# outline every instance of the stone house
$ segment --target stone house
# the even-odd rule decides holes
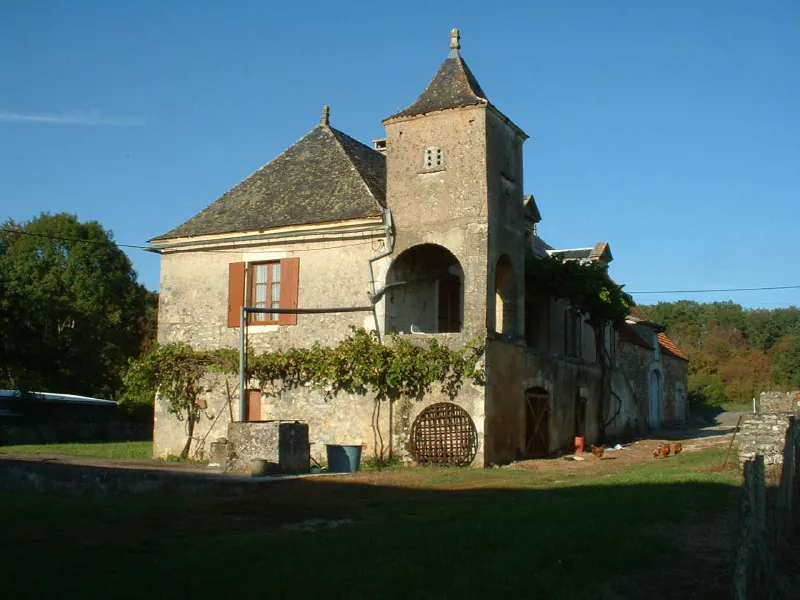
[[[688,398],[688,357],[680,351],[664,332],[664,327],[651,321],[645,312],[639,307],[633,307],[625,324],[619,331],[619,365],[629,381],[634,396],[650,429],[657,429],[665,425],[672,426],[686,424],[689,415]]]
[[[485,338],[485,385],[465,385],[453,402],[469,415],[477,441],[475,467],[546,455],[572,446],[576,434],[595,442],[602,430],[600,347],[612,357],[610,376],[617,404],[605,434],[620,435],[646,429],[647,418],[635,402],[629,375],[614,366],[618,352],[617,332],[607,327],[602,344],[595,344],[593,330],[561,300],[544,295],[526,275],[526,264],[559,255],[566,260],[612,261],[608,243],[561,251],[548,246],[539,235],[540,212],[532,195],[523,193],[523,130],[491,103],[461,56],[458,31],[452,30],[449,53],[422,94],[407,108],[383,120],[386,136],[368,147],[333,127],[326,106],[319,124],[292,146],[180,226],[151,240],[152,248],[162,255],[158,342],[186,342],[199,349],[238,347],[241,307],[321,309],[370,306],[370,311],[253,315],[246,328],[249,344],[257,351],[339,342],[355,326],[421,341],[434,338],[456,349],[478,337]],[[434,391],[421,401],[400,401],[378,411],[370,398],[340,394],[328,400],[322,391],[251,389],[242,415],[236,415],[227,392],[238,382],[216,379],[203,417],[195,430],[199,455],[224,434],[230,420],[298,419],[308,423],[312,455],[323,456],[325,443],[364,444],[368,453],[384,441],[397,450],[405,450],[413,424],[425,407],[451,400]],[[156,401],[153,451],[160,457],[181,450],[185,429]]]

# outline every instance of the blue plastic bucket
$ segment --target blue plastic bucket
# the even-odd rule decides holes
[[[362,449],[362,445],[348,445],[326,444],[328,467],[328,471],[334,473],[350,473],[359,471]]]

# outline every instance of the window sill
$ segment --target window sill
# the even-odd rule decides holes
[[[424,169],[417,172],[421,175],[426,174],[440,172],[446,170],[446,169],[445,165],[441,167],[426,169]]]
[[[276,323],[252,323],[247,326],[249,331],[259,333],[275,332],[279,331],[280,326]]]

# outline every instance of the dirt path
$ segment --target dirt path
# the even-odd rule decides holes
[[[561,456],[556,458],[519,461],[512,463],[504,468],[532,470],[540,472],[587,474],[596,472],[609,473],[641,462],[657,460],[669,460],[673,458],[672,451],[666,459],[662,457],[654,459],[653,454],[654,449],[661,448],[668,443],[673,447],[676,442],[681,442],[683,453],[693,453],[713,447],[727,447],[730,443],[740,413],[721,413],[728,416],[723,417],[718,424],[697,429],[685,430],[665,430],[655,433],[653,437],[619,445],[620,449],[605,448],[603,456],[599,459],[588,450],[578,456],[578,461],[574,455]]]

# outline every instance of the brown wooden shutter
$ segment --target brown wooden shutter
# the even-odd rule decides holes
[[[280,261],[281,271],[280,304],[281,308],[298,308],[299,284],[299,258],[287,258]],[[297,325],[297,314],[278,314],[278,325]]]
[[[228,306],[228,327],[240,327],[241,308],[245,303],[245,279],[246,265],[243,261],[229,264],[229,283]]]

